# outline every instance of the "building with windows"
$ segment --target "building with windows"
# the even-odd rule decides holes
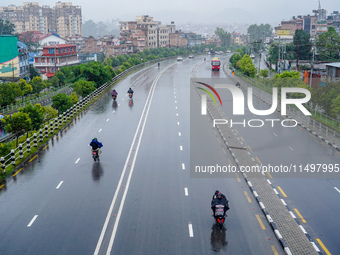
[[[17,40],[17,36],[4,35],[0,35],[0,76],[1,80],[10,81],[17,81],[21,78],[25,78],[28,77],[29,71],[29,65],[28,61],[29,57],[28,52],[28,47],[23,43]]]
[[[82,35],[82,21],[81,6],[73,6],[71,2],[63,3],[59,1],[54,8],[46,5],[41,6],[36,2],[24,2],[22,6],[9,5],[8,7],[0,7],[0,18],[4,20],[8,20],[15,25],[15,32],[20,34],[29,31],[39,31],[44,34],[46,34],[50,32],[59,34],[60,36],[64,38],[68,36],[78,35]]]
[[[17,41],[18,52],[19,70],[19,78],[26,79],[28,79],[29,73],[29,54],[27,45],[19,41]]]
[[[34,57],[34,66],[41,75],[43,79],[51,78],[61,67],[68,66],[76,65],[80,64],[80,60],[78,60],[77,47],[76,45],[66,44],[56,44],[58,45],[47,46],[43,47],[43,52],[37,56]]]

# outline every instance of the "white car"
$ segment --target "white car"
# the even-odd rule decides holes
[[[195,58],[194,57],[194,55],[189,55],[189,59]]]
[[[178,56],[177,59],[177,61],[183,61],[183,58],[180,56]]]

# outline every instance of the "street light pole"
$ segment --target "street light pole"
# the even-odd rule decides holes
[[[314,44],[312,48],[313,52],[313,54],[311,66],[310,82],[310,89],[312,85],[313,68],[314,61],[315,51],[315,38],[314,40]]]

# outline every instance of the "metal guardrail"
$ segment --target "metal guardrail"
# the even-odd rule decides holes
[[[23,108],[28,104],[30,103],[33,105],[37,103],[43,104],[51,101],[51,97],[59,93],[63,93],[66,91],[68,94],[70,89],[72,92],[72,88],[69,88],[70,85],[69,84],[67,85],[62,86],[64,87],[57,89],[59,90],[53,91],[53,92],[33,99],[27,102],[19,103],[14,105],[10,105],[6,107],[2,108],[0,108],[0,112],[4,115],[8,115],[13,113],[17,111],[20,107],[24,107]]]
[[[62,114],[46,123],[44,127],[40,129],[37,133],[35,133],[23,143],[19,144],[17,148],[11,150],[9,154],[0,158],[1,167],[4,174],[7,168],[11,165],[15,166],[18,159],[23,159],[24,154],[31,151],[32,146],[36,148],[43,143],[44,138],[48,138],[53,134],[55,130],[58,130],[65,126],[69,120],[76,116],[80,113],[90,104],[98,98],[100,94],[101,94],[113,86],[113,84],[117,82],[128,74],[136,70],[164,60],[170,59],[173,57],[168,57],[170,58],[165,58],[151,61],[134,66],[124,71],[113,78],[111,82],[104,84],[87,96],[74,105]]]

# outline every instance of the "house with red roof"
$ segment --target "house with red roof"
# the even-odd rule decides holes
[[[72,44],[58,44],[54,45],[48,46],[43,47],[43,52],[36,56],[34,56],[34,62],[33,66],[37,69],[43,79],[47,79],[52,77],[55,73],[57,71],[62,67],[76,65],[80,64],[80,60],[78,59],[78,55],[77,46]]]

